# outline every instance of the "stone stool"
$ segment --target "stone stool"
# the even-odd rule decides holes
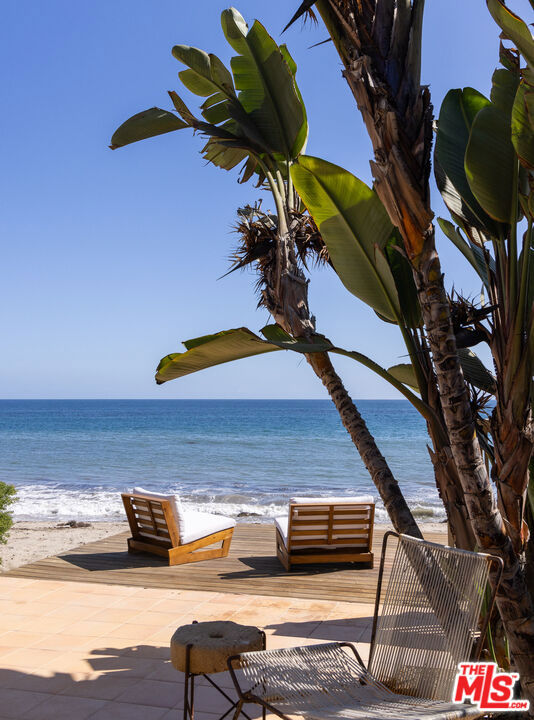
[[[227,661],[229,657],[245,652],[265,649],[265,633],[254,626],[245,626],[229,621],[213,621],[209,622],[197,622],[179,627],[172,636],[170,645],[171,661],[174,667],[185,674],[184,701],[183,720],[194,719],[194,681],[196,676],[201,675],[231,703],[231,707],[221,716],[220,720],[225,717],[238,706],[238,702],[233,700],[226,692],[209,677],[210,674],[228,671]],[[249,716],[241,710],[242,714],[250,720]],[[239,713],[233,716],[237,718]]]

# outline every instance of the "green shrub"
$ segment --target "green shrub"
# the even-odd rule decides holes
[[[9,530],[13,523],[11,514],[8,510],[8,506],[14,502],[16,498],[16,490],[14,486],[0,481],[0,543],[6,543]]]

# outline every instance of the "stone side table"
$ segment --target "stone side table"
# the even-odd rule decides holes
[[[234,701],[210,676],[212,674],[227,671],[227,661],[229,657],[245,652],[265,649],[265,633],[254,626],[245,626],[229,621],[213,621],[211,622],[197,622],[179,627],[172,636],[170,647],[172,664],[178,670],[185,673],[184,702],[183,718],[193,720],[194,716],[194,685],[195,677],[201,675],[227,699],[231,705],[221,716],[219,720],[223,720],[232,710],[236,710],[235,719],[238,715],[238,701]],[[250,720],[249,716],[241,710],[242,714]]]

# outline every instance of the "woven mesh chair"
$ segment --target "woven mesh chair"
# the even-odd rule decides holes
[[[478,659],[502,572],[502,560],[492,556],[450,548],[395,533],[386,533],[382,549],[372,634],[369,665],[366,669],[355,647],[347,642],[244,653],[229,659],[229,668],[242,704],[253,702],[283,718],[296,715],[315,720],[330,720],[376,718],[417,718],[450,720],[483,715],[476,706],[450,703],[458,663]],[[387,541],[392,537],[398,538],[393,564],[382,604],[381,600]],[[492,577],[491,598],[483,621],[480,617],[490,573]]]

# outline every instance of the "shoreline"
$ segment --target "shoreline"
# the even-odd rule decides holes
[[[98,521],[88,523],[89,527],[72,527],[56,521],[15,521],[10,531],[5,545],[0,545],[0,573],[30,563],[71,550],[82,545],[102,539],[108,536],[128,531],[128,524],[125,520],[120,522]],[[448,541],[446,524],[442,522],[424,522],[419,524],[423,533],[430,532],[444,532],[444,542]],[[375,527],[393,529],[389,523],[375,523]],[[254,523],[255,519],[251,518],[250,522]]]

